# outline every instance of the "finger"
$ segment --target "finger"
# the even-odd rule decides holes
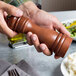
[[[60,32],[69,36],[70,36],[70,34],[67,30],[63,25],[62,23],[58,22],[58,23],[54,25],[54,29],[55,28]]]
[[[29,45],[33,45],[31,39],[32,32],[28,32],[27,35],[27,40]]]
[[[59,33],[60,32],[69,36],[70,36],[70,34],[67,30],[62,24],[59,29]]]
[[[31,37],[32,42],[37,50],[38,52],[42,52],[39,47],[40,44],[38,38],[36,34],[33,34]]]
[[[55,57],[54,55],[55,59],[59,59],[60,57],[55,55]]]
[[[40,48],[45,55],[50,56],[51,54],[50,50],[48,48],[45,44],[40,44]]]
[[[9,14],[11,15],[18,16],[22,16],[23,14],[23,12],[18,8],[17,8],[14,6],[1,1],[1,6],[0,7]]]
[[[3,33],[7,35],[9,37],[14,37],[17,33],[11,30],[7,25],[4,19],[3,12],[4,11],[0,10],[0,29],[2,29]]]

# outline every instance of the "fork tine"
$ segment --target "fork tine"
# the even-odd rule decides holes
[[[11,76],[20,76],[17,70],[15,69],[8,71],[8,75]]]
[[[20,76],[17,70],[15,68],[15,71],[17,75],[18,76]]]
[[[13,72],[15,76],[18,76],[15,71],[15,70],[14,68]]]
[[[8,71],[8,75],[11,76],[13,76],[11,71]]]
[[[11,76],[10,73],[10,71],[8,71],[8,75]]]
[[[20,76],[16,69],[13,70],[13,75],[16,76]]]
[[[14,71],[15,70],[11,70],[12,76],[15,76]]]

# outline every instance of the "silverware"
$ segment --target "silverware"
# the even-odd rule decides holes
[[[17,70],[15,69],[11,69],[13,70],[9,70],[8,73],[9,76],[20,76]]]

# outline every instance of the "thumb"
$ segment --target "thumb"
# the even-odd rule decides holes
[[[11,15],[18,16],[18,17],[23,15],[23,11],[22,11],[18,8],[15,7],[15,6],[8,4],[4,2],[1,3],[1,8],[9,14]]]
[[[70,36],[70,34],[67,30],[63,25],[61,22],[57,21],[55,25],[53,27],[56,29],[60,32],[69,36]]]

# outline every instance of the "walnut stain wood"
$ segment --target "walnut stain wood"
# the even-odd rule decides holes
[[[57,56],[64,57],[69,47],[72,42],[72,38],[68,37],[68,36],[61,33],[56,32],[56,31],[41,27],[36,24],[33,23],[29,18],[25,17],[23,17],[23,16],[19,18],[19,17],[10,16],[10,17],[6,19],[7,24],[9,28],[19,33],[23,33],[27,34],[27,32],[31,31],[33,33],[37,34],[38,37],[40,42],[43,43],[45,43],[48,47],[51,53],[53,53],[54,52]]]

